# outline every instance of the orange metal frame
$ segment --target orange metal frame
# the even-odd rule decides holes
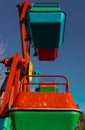
[[[27,64],[29,62],[30,58],[30,43],[29,36],[27,34],[25,27],[24,21],[25,15],[28,9],[29,10],[30,9],[32,5],[31,4],[28,0],[24,0],[26,1],[24,3],[20,3],[17,5],[19,13],[19,19],[20,25],[21,37],[22,47],[23,59],[24,57],[27,61]],[[28,47],[27,49],[26,42],[28,42],[27,45],[28,43]]]
[[[7,110],[10,106],[11,103],[12,105],[12,99],[10,99],[11,97],[11,93],[13,92],[14,95],[13,96],[14,99],[17,95],[18,93],[19,82],[20,80],[20,71],[23,71],[21,70],[20,70],[20,66],[25,64],[26,62],[26,60],[20,57],[21,56],[17,53],[15,53],[13,57],[14,58],[8,58],[7,62],[6,60],[1,61],[7,66],[10,67],[10,74],[8,75],[8,79],[5,90],[3,99],[2,103],[2,107],[0,109],[0,116],[6,116],[7,114]],[[13,91],[13,87],[14,89],[14,93]],[[3,91],[2,92],[3,94]]]
[[[9,99],[11,91],[13,84],[16,70],[17,65],[20,57],[19,54],[15,53],[12,61],[11,67],[10,74],[8,78],[8,82],[7,83],[5,92],[3,100],[1,109],[0,110],[0,115],[5,115],[6,113],[5,112],[8,106]],[[9,58],[9,60],[10,60],[10,59]]]
[[[18,53],[15,53],[13,57],[12,58],[8,58],[8,57],[3,60],[0,60],[0,63],[6,64],[4,65],[11,68],[10,70],[10,74],[9,74],[7,83],[6,88],[4,94],[2,105],[0,109],[0,117],[8,115],[7,114],[7,110],[12,104],[12,100],[13,100],[12,98],[16,99],[14,98],[17,96],[19,87],[19,82],[21,79],[21,74],[22,76],[22,77],[27,74],[29,68],[30,54],[30,41],[27,35],[27,34],[24,23],[24,19],[26,11],[30,9],[28,8],[31,8],[32,5],[31,4],[28,0],[24,0],[26,1],[24,3],[20,3],[17,5],[19,12],[19,17],[20,27],[22,48],[23,57],[22,59]],[[20,66],[24,66],[25,69],[23,71],[20,67]],[[3,92],[0,89],[0,98]],[[27,80],[25,77],[24,82],[27,82]],[[28,44],[28,49],[26,45]]]

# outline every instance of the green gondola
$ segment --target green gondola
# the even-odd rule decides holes
[[[21,111],[17,109],[18,110],[15,110],[11,112],[12,116],[12,120],[13,120],[15,126],[15,130],[29,130],[27,129],[32,130],[74,130],[75,126],[80,115],[81,114],[77,111],[71,111],[73,110],[69,111],[71,110],[67,111],[66,110],[60,111],[50,111],[52,110],[47,111],[41,110],[43,111],[37,111],[21,110]]]
[[[24,92],[24,90],[21,91],[17,96],[11,109],[9,110],[12,121],[14,125],[15,130],[52,130],[74,130],[81,112],[75,102],[70,92],[70,90],[68,85],[66,82],[66,88],[65,92],[59,92],[58,89],[58,82],[57,85],[53,84],[50,84],[48,85],[44,83],[40,82],[39,91],[35,92]],[[55,83],[54,81],[53,83]],[[63,84],[62,82],[61,84]]]

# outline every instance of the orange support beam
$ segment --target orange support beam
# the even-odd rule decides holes
[[[30,0],[25,0],[25,2],[23,4],[21,3],[17,5],[20,7],[22,6],[22,9],[20,15],[20,22],[24,20],[25,15],[28,9],[31,8],[32,4],[28,1]]]
[[[20,70],[19,66],[21,63],[22,62],[25,68],[25,73],[24,71],[23,75],[26,74],[27,74],[29,68],[30,54],[30,40],[28,38],[25,26],[24,20],[26,12],[26,11],[30,9],[32,5],[31,4],[29,1],[30,0],[25,0],[25,2],[24,3],[20,3],[17,5],[19,12],[19,16],[20,28],[21,36],[22,48],[23,58],[20,58],[20,55],[17,53],[15,53],[13,58],[5,58],[5,59],[0,61],[0,62],[5,64],[6,66],[11,67],[10,73],[8,79],[4,95],[2,105],[0,109],[0,116],[5,116],[7,114],[6,111],[8,107],[9,103],[10,105],[12,101],[12,96],[15,96],[13,97],[15,98],[18,92],[18,87],[20,86],[18,86],[20,78],[20,71],[23,71],[21,70]],[[24,82],[27,83],[27,79],[25,77]],[[27,89],[27,88],[28,87],[23,87],[26,88],[26,92],[27,91],[30,91],[28,90]],[[11,88],[14,87],[14,89]],[[12,93],[12,94],[11,96],[11,91]],[[26,84],[25,86],[27,86]]]
[[[8,78],[8,83],[7,81],[6,89],[4,95],[4,97],[2,103],[2,107],[0,109],[0,116],[5,116],[6,114],[6,109],[7,109],[10,96],[12,88],[14,81],[15,74],[18,63],[18,62],[20,58],[20,57],[18,53],[15,53],[13,58],[11,67],[10,74]]]
[[[30,59],[30,40],[28,38],[27,33],[25,27],[24,20],[26,12],[26,11],[30,9],[32,5],[31,4],[28,0],[24,0],[26,1],[24,3],[20,3],[17,5],[19,13],[19,18],[20,22],[19,20],[20,24],[20,28],[21,36],[22,48],[23,58],[25,58],[27,62],[28,63]],[[26,40],[28,40],[28,43],[26,43]],[[26,44],[28,44],[28,49],[26,45]]]

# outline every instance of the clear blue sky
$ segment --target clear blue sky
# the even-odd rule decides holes
[[[64,41],[63,45],[61,47],[58,52],[58,58],[53,62],[41,62],[36,58],[32,58],[34,64],[34,68],[39,70],[41,73],[46,74],[63,74],[67,76],[69,78],[71,90],[73,96],[77,104],[78,103],[79,104],[81,108],[85,111],[85,0],[48,0],[51,1],[55,1],[59,3],[60,3],[61,8],[65,11],[67,15],[67,19],[66,24]],[[12,0],[8,1],[4,0],[0,0],[0,41],[2,41],[7,44],[8,44],[6,52],[9,57],[13,56],[14,52],[21,52],[20,37],[19,27],[18,12],[16,5],[17,4],[21,1],[17,0]],[[38,1],[40,0],[31,0],[31,2]],[[45,1],[47,0],[43,0],[41,1]],[[22,2],[24,1],[22,0],[21,0]]]

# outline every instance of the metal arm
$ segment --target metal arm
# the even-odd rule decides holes
[[[29,10],[30,9],[32,5],[31,4],[28,0],[24,0],[26,1],[24,3],[20,3],[17,5],[19,13],[19,18],[20,28],[21,36],[22,48],[23,58],[25,58],[27,62],[28,63],[30,59],[30,40],[28,38],[27,33],[25,27],[24,21],[25,15],[28,9]],[[28,44],[28,49],[26,45],[26,44]],[[26,40],[27,40],[27,41],[26,42]]]

